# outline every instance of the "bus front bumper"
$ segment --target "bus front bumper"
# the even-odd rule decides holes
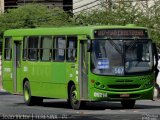
[[[102,90],[94,88],[90,89],[91,91],[90,90],[90,95],[89,100],[92,101],[108,101],[106,100],[110,101],[108,100],[118,101],[126,99],[143,100],[141,99],[151,100],[153,99],[154,89],[154,87],[150,87],[152,88],[149,88],[141,90],[134,91],[122,92],[110,91]]]

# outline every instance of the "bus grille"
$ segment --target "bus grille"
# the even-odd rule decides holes
[[[110,98],[123,98],[119,96],[121,95],[120,94],[112,94],[107,96]],[[130,96],[126,98],[139,98],[140,96],[140,94],[130,94]]]
[[[136,89],[140,87],[142,85],[137,85],[139,84],[135,85],[136,84],[132,85],[126,85],[122,84],[124,85],[118,84],[120,85],[109,85],[107,86],[111,89]]]

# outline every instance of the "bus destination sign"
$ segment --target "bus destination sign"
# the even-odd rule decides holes
[[[107,37],[116,38],[131,38],[133,37],[144,38],[148,37],[147,31],[144,29],[101,29],[99,30],[95,30],[94,33],[94,37],[97,38],[102,38],[106,37],[109,38]]]

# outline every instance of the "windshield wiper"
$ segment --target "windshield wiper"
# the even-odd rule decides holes
[[[121,50],[122,49],[118,49],[120,48],[116,45],[118,44],[116,44],[111,40],[109,40],[110,44],[114,47],[119,54],[123,54]]]
[[[130,49],[135,45],[136,41],[132,41],[134,42],[131,42],[129,46],[126,50],[126,51]]]

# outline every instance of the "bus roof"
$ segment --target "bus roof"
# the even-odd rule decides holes
[[[131,24],[124,26],[111,25],[99,26],[84,26],[68,27],[62,27],[46,28],[35,28],[19,29],[15,29],[7,30],[4,32],[4,36],[13,36],[17,37],[21,36],[36,35],[75,35],[80,34],[78,35],[82,34],[81,35],[87,34],[87,35],[91,34],[93,30],[104,29],[122,29],[120,28],[125,29],[146,29],[148,28],[136,26]]]

